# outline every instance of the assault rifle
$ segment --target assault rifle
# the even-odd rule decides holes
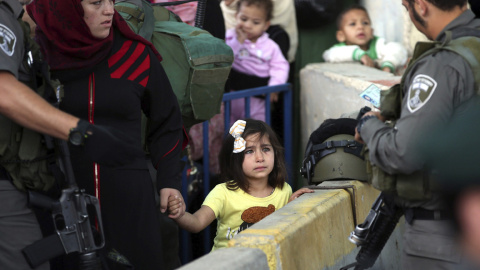
[[[382,192],[374,202],[371,209],[364,222],[356,226],[355,230],[351,232],[349,239],[351,242],[361,247],[356,257],[356,262],[339,269],[341,270],[345,270],[355,266],[354,270],[361,270],[371,268],[380,254],[387,241],[395,228],[400,218],[404,213],[403,209],[395,205],[392,198],[386,194]]]
[[[51,211],[57,233],[37,241],[23,249],[22,251],[31,267],[34,268],[51,259],[61,255],[75,252],[79,252],[79,269],[101,269],[100,260],[97,254],[97,250],[102,249],[105,243],[99,202],[96,197],[84,193],[84,191],[77,186],[74,176],[67,142],[59,139],[54,140],[50,138],[60,155],[59,164],[65,176],[67,188],[63,189],[60,197],[58,201],[44,195],[34,192],[29,192],[29,204],[40,207]],[[96,226],[92,225],[92,221],[96,221]]]

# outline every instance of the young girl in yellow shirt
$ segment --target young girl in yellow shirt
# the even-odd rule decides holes
[[[217,231],[212,250],[227,247],[227,242],[237,234],[288,203],[304,193],[310,193],[314,191],[307,188],[300,189],[293,194],[290,185],[286,183],[287,173],[284,157],[284,150],[273,130],[263,121],[248,119],[245,121],[239,120],[234,123],[230,130],[230,134],[224,139],[219,157],[221,170],[221,179],[224,183],[218,185],[209,193],[200,209],[193,214],[187,212],[175,220],[180,227],[190,232],[196,233],[202,230],[217,219]],[[175,214],[182,205],[181,199],[173,197],[169,200],[168,208],[170,215]]]

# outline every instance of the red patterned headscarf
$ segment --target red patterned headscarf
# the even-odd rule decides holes
[[[114,31],[111,30],[109,36],[103,39],[99,39],[92,36],[89,28],[83,19],[84,13],[81,3],[82,0],[35,0],[27,6],[27,12],[37,25],[36,32],[36,38],[41,47],[45,57],[52,70],[58,70],[73,69],[91,67],[103,60],[109,53],[113,44],[113,36]],[[135,34],[119,14],[116,10],[113,17],[113,24],[112,28],[118,29],[126,38],[138,41],[150,47],[161,61],[161,56],[150,42],[140,36]]]

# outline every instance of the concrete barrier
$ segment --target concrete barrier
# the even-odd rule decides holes
[[[269,269],[266,255],[261,249],[251,248],[243,248],[224,248],[208,254],[180,268],[182,270],[198,270],[200,269],[217,270],[233,269],[254,270]]]
[[[361,98],[359,94],[370,85],[374,84],[383,90],[387,89],[391,86],[400,81],[400,77],[394,75],[380,70],[364,66],[358,63],[322,63],[310,64],[300,71],[300,77],[301,87],[300,100],[301,104],[300,109],[302,132],[302,149],[305,149],[306,144],[311,133],[320,126],[323,121],[329,118],[339,118],[342,114],[354,111],[358,111],[364,106],[372,106],[369,102]]]
[[[186,265],[180,269],[184,270],[193,269],[297,269],[301,270],[314,269],[337,269],[355,261],[355,256],[358,249],[355,245],[348,241],[348,236],[357,224],[363,222],[379,192],[366,183],[355,181],[330,181],[322,183],[315,187],[315,193],[305,194],[233,238],[228,244],[229,248],[218,250]],[[396,232],[390,239],[375,266],[378,269],[401,269],[398,265],[398,256],[401,245],[400,232]],[[222,266],[226,268],[216,268]],[[265,255],[264,259],[261,254]]]

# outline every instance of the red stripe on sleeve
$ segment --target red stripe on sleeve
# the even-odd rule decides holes
[[[111,74],[111,78],[121,78],[123,75],[132,65],[139,57],[145,49],[145,45],[141,43],[138,43],[138,44],[131,56],[116,70]]]
[[[89,93],[88,112],[88,117],[89,123],[94,124],[94,120],[95,102],[95,77],[93,72],[89,77]]]
[[[148,82],[149,76],[146,77],[146,78],[142,80],[139,84],[143,86],[143,87],[147,87],[146,86]]]
[[[180,140],[178,140],[174,147],[166,153],[164,154],[160,160],[156,165],[155,168],[157,169],[159,164],[162,158],[163,159],[165,157],[175,149],[178,145]]]
[[[132,81],[134,80],[141,74],[145,71],[150,68],[150,58],[148,54],[147,56],[140,66],[127,78]],[[144,86],[142,83],[142,86],[146,87],[146,82]]]
[[[125,42],[124,43],[119,51],[117,52],[109,58],[108,63],[109,67],[110,67],[117,63],[126,53],[130,47],[133,41],[129,40]]]

